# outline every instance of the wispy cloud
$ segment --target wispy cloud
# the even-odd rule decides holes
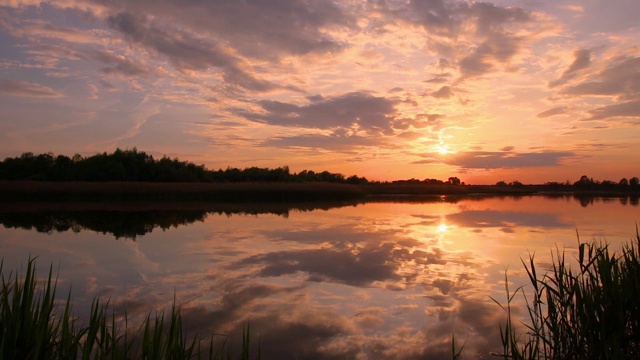
[[[549,87],[553,88],[564,84],[568,82],[575,77],[576,77],[580,70],[587,68],[591,63],[591,54],[590,50],[586,49],[581,49],[574,52],[575,59],[573,63],[564,71],[560,78],[554,80],[549,83]]]
[[[568,108],[563,106],[559,106],[561,107],[555,107],[544,111],[538,114],[537,115],[538,118],[545,118],[558,115],[565,114],[568,110]]]
[[[62,97],[63,95],[49,87],[29,82],[4,79],[0,79],[0,93],[7,94],[13,96],[43,98],[53,98]]]

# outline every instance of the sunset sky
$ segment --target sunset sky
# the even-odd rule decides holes
[[[438,0],[386,1],[271,0],[267,1],[209,0],[0,0],[0,158],[19,156],[22,152],[92,155],[99,152],[135,147],[158,158],[164,155],[203,164],[209,168],[289,166],[294,173],[306,169],[364,176],[371,180],[417,179],[457,177],[470,184],[492,184],[499,180],[538,183],[549,181],[576,181],[583,173],[599,180],[616,180],[640,175],[640,1],[636,0],[536,0],[502,0],[475,2]]]

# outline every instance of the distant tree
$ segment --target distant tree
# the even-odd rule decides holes
[[[495,185],[495,186],[502,187],[506,187],[507,185],[508,184],[504,181],[498,181]]]
[[[595,183],[593,179],[585,175],[583,175],[578,181],[573,184],[574,187],[581,189],[588,189],[593,188],[596,183]]]
[[[444,184],[444,182],[438,179],[425,178],[422,182],[426,184],[436,185],[443,184]]]
[[[454,185],[460,185],[461,183],[460,179],[456,177],[449,177],[447,183]]]
[[[637,177],[632,177],[629,181],[629,183],[630,187],[634,188],[634,189],[639,187],[640,183],[640,179]]]
[[[523,185],[520,181],[516,180],[511,182],[510,181],[509,186],[516,187],[522,187]]]
[[[619,182],[618,184],[623,187],[627,187],[629,186],[629,182],[627,178],[622,178]]]
[[[368,183],[367,179],[363,177],[362,178],[355,175],[348,177],[346,180],[347,183],[352,184],[364,184]]]

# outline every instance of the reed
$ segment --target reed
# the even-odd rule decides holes
[[[496,301],[506,312],[506,321],[501,327],[502,352],[492,355],[510,359],[640,359],[640,278],[640,234],[637,228],[635,238],[616,252],[610,250],[610,245],[604,242],[582,243],[579,247],[576,269],[572,268],[565,257],[565,253],[558,250],[553,253],[553,263],[550,269],[543,274],[539,274],[534,263],[534,255],[529,256],[528,263],[522,260],[533,289],[528,297],[523,286],[510,293],[506,279],[507,304],[503,305]],[[524,324],[524,332],[514,322],[511,311],[511,304],[518,293],[524,297],[528,311],[528,318]]]
[[[109,316],[109,304],[97,298],[93,300],[87,325],[80,325],[72,313],[71,298],[69,293],[62,308],[56,305],[56,287],[57,281],[50,266],[48,276],[42,284],[38,284],[35,268],[35,259],[29,259],[23,276],[13,271],[5,277],[3,261],[0,261],[0,270],[2,281],[0,297],[0,359],[80,359],[84,360],[97,359],[104,360],[145,359],[241,359],[260,358],[260,348],[253,358],[250,349],[250,336],[248,324],[243,332],[242,343],[239,356],[234,358],[225,338],[221,345],[215,347],[213,336],[208,343],[198,336],[188,338],[182,324],[180,309],[174,302],[168,315],[163,310],[154,314],[149,313],[137,331],[130,330],[125,314],[124,325],[113,312]]]

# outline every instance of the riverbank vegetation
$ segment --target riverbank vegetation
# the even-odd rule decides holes
[[[502,352],[493,354],[506,359],[640,359],[640,257],[640,235],[636,228],[636,235],[631,244],[623,245],[619,252],[611,251],[607,243],[580,243],[576,267],[571,267],[563,252],[556,251],[552,266],[548,271],[541,273],[534,263],[534,257],[523,263],[530,280],[530,293],[523,286],[510,293],[506,278],[507,303],[503,305],[496,301],[506,312],[506,321],[501,327]],[[522,296],[527,304],[528,318],[522,326],[513,317],[512,304],[516,296]]]
[[[140,326],[133,329],[128,324],[126,315],[109,314],[109,304],[97,298],[92,302],[89,319],[84,323],[74,317],[71,304],[70,295],[62,306],[56,303],[56,282],[51,269],[44,283],[39,283],[35,268],[35,259],[29,259],[23,276],[16,272],[5,275],[2,262],[0,262],[0,272],[2,276],[2,287],[0,293],[0,359],[109,359],[114,360],[123,359],[241,359],[260,358],[260,348],[250,347],[251,338],[249,324],[243,332],[240,349],[233,355],[226,337],[222,335],[212,336],[208,341],[198,336],[188,337],[184,329],[179,307],[174,303],[169,314],[162,311],[148,314]]]
[[[310,196],[310,192],[318,191],[319,184],[336,184],[357,186],[361,195],[425,195],[496,194],[566,193],[619,194],[640,194],[640,180],[635,176],[614,181],[608,180],[599,181],[584,175],[576,182],[548,182],[544,184],[527,185],[516,180],[508,182],[500,181],[493,185],[471,185],[452,175],[447,180],[429,179],[412,179],[381,182],[354,175],[348,176],[327,171],[304,170],[296,173],[284,166],[273,169],[254,167],[242,169],[229,167],[225,169],[211,170],[194,163],[164,156],[159,159],[135,148],[123,150],[118,149],[111,153],[101,153],[86,157],[77,154],[71,157],[49,153],[36,155],[27,152],[17,157],[8,158],[0,162],[0,182],[64,183],[71,195],[76,196],[83,191],[71,188],[88,188],[83,183],[103,183],[117,182],[119,185],[107,185],[92,188],[91,192],[105,192],[111,195],[120,196],[119,191],[125,192],[127,197],[131,195],[126,188],[136,187],[128,183],[143,183],[147,190],[136,189],[136,194],[142,197],[163,195],[170,197],[178,192],[180,196],[191,193],[203,192],[206,200],[237,200],[235,192],[254,191],[246,199],[253,201],[257,196],[260,200],[271,201],[263,198],[265,191],[279,192],[278,188],[268,184],[308,184],[291,189],[295,198]],[[230,186],[226,188],[216,188],[212,196],[210,187],[197,187],[192,184],[246,184],[245,188]],[[348,193],[351,198],[355,189],[344,186],[334,200]],[[179,184],[174,187],[154,188],[152,184]],[[283,198],[281,193],[271,196],[277,200]],[[260,189],[261,195],[255,195],[255,189]],[[335,192],[340,187],[334,187],[331,192]],[[122,188],[115,192],[113,188]],[[329,194],[324,192],[322,198]]]
[[[210,170],[201,165],[164,156],[160,160],[135,148],[130,150],[117,149],[112,153],[102,153],[87,157],[77,154],[70,158],[64,155],[23,153],[20,157],[7,158],[0,163],[0,180],[25,180],[71,182],[75,181],[102,182],[158,182],[171,183],[198,182],[235,183],[258,182],[314,182],[355,184],[368,183],[367,179],[354,176],[346,177],[342,174],[325,171],[319,172],[304,170],[298,173],[292,173],[287,166],[272,169],[255,167],[241,169],[229,167],[224,170]]]

